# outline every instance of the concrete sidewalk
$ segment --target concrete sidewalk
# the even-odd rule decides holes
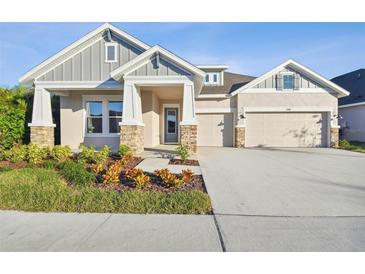
[[[31,213],[11,211],[0,211],[0,251],[222,251],[213,216],[205,215],[145,215],[123,214],[89,214],[67,213]]]

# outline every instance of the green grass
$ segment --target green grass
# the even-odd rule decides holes
[[[339,143],[339,148],[352,151],[358,152],[365,153],[365,142],[355,141],[351,141],[341,140]]]
[[[198,190],[169,193],[149,192],[142,192],[138,191],[119,193],[115,191],[95,188],[86,186],[74,187],[67,186],[65,182],[56,171],[48,169],[38,168],[26,168],[22,169],[0,172],[0,209],[12,210],[58,212],[90,212],[131,213],[155,213],[178,214],[202,214],[211,212],[211,205],[209,195]]]

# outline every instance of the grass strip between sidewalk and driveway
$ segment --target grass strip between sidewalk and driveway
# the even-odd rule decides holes
[[[72,187],[68,185],[56,171],[42,168],[24,168],[7,171],[7,170],[0,172],[0,209],[7,210],[11,210],[55,212],[87,212],[110,213],[134,213],[189,214],[205,214],[211,212],[211,203],[208,194],[197,190],[188,190],[184,191],[167,193],[150,191],[146,192],[137,191],[129,192],[121,192],[89,186]]]
[[[365,153],[365,142],[355,141],[340,140],[339,144],[339,148],[342,149],[349,150],[351,151]]]

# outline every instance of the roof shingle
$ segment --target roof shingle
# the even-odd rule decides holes
[[[365,102],[365,69],[359,69],[354,71],[353,71],[336,77],[331,80],[333,82],[350,92],[350,95],[339,99],[339,105],[343,105],[356,103]]]

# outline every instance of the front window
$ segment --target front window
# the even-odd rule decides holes
[[[122,120],[123,105],[122,101],[109,101],[108,105],[109,117],[109,133],[119,133],[120,131],[119,122],[123,121]]]
[[[176,110],[168,110],[167,113],[167,125],[168,127],[167,132],[170,134],[175,134],[177,131],[177,123]]]
[[[290,74],[286,74],[288,75],[283,75],[283,89],[292,90],[294,89],[294,75]]]
[[[102,101],[89,101],[86,106],[87,110],[87,133],[102,133],[103,129],[103,116],[102,105]]]
[[[210,80],[208,79],[210,79],[209,74],[206,74],[205,78],[205,82],[208,83],[209,83]]]

